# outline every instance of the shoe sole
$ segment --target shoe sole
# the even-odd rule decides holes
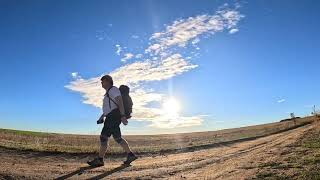
[[[100,167],[105,165],[103,164],[99,165],[95,165],[88,162],[87,163],[88,165],[92,167]]]

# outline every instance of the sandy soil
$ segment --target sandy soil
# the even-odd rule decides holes
[[[0,179],[98,179],[193,179],[244,179],[254,177],[259,171],[259,163],[277,160],[284,152],[290,151],[290,145],[294,144],[305,133],[309,130],[317,127],[313,124],[309,124],[295,129],[261,138],[253,140],[222,145],[211,148],[179,153],[147,156],[142,156],[128,167],[121,165],[125,157],[109,158],[105,161],[105,166],[91,169],[87,167],[86,161],[92,157],[84,155],[62,154],[55,154],[27,151],[19,151],[10,149],[0,148]]]

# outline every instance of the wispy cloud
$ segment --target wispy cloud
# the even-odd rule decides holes
[[[140,121],[146,121],[150,122],[150,126],[161,128],[166,128],[183,127],[201,125],[203,121],[203,115],[186,116],[180,115],[174,118],[166,116],[162,108],[155,108],[148,106],[152,102],[156,102],[161,104],[168,96],[168,94],[159,93],[154,90],[144,88],[149,82],[166,80],[178,75],[180,75],[198,67],[198,65],[189,61],[199,53],[193,53],[185,54],[180,52],[179,48],[183,48],[192,45],[194,49],[204,35],[211,36],[218,32],[237,28],[237,24],[244,16],[239,13],[236,9],[232,9],[225,5],[212,15],[204,14],[175,21],[170,25],[165,27],[164,31],[153,33],[150,38],[149,46],[145,48],[144,53],[126,53],[124,62],[134,57],[140,60],[126,64],[108,73],[114,78],[115,85],[128,84],[131,88],[131,94],[134,104],[133,115],[133,119]],[[88,79],[76,79],[65,87],[69,89],[82,94],[84,103],[93,105],[101,108],[104,91],[101,87],[100,80],[100,76]],[[116,45],[118,56],[122,51],[121,45]]]
[[[138,59],[143,57],[143,54],[138,54],[134,57]]]
[[[116,49],[116,54],[119,55],[120,55],[120,54],[122,51],[122,47],[118,44],[115,45]]]
[[[125,56],[120,60],[123,62],[125,62],[130,59],[134,57],[134,54],[130,53],[127,53],[123,55]]]
[[[240,30],[236,28],[232,29],[228,32],[231,34],[232,34],[236,33]]]
[[[79,72],[72,72],[71,75],[73,78],[77,77],[78,73]]]
[[[159,54],[160,52],[170,48],[173,46],[185,47],[190,41],[198,38],[205,34],[210,34],[212,35],[218,32],[220,32],[226,29],[228,30],[236,28],[238,23],[244,16],[234,9],[230,9],[226,4],[215,13],[216,14],[210,15],[206,14],[193,17],[190,17],[186,19],[182,19],[174,21],[172,25],[166,27],[165,31],[155,33],[151,36],[150,40],[155,42],[146,49],[146,53],[151,53],[155,55]]]
[[[136,35],[132,35],[131,38],[136,39],[138,39],[140,37]]]
[[[285,99],[281,99],[277,101],[278,103],[282,103],[286,101]]]
[[[180,116],[173,119],[171,118],[167,118],[164,116],[158,116],[151,122],[154,122],[150,125],[153,127],[162,128],[167,128],[167,129],[179,127],[185,127],[196,126],[201,125],[203,121],[202,116],[196,116],[186,117]]]
[[[72,72],[71,74],[72,78],[77,80],[78,79],[82,79],[82,77],[77,73],[79,72]]]
[[[194,45],[200,42],[200,39],[199,38],[195,38],[192,42],[193,45],[194,43]]]

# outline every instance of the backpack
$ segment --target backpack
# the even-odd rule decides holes
[[[130,119],[131,117],[133,103],[131,98],[129,94],[130,90],[130,88],[129,87],[125,85],[121,85],[119,88],[119,90],[120,90],[123,102],[124,109],[125,111],[125,115],[127,119]],[[114,102],[116,105],[117,107],[118,105],[113,99],[109,97],[109,90],[113,87],[115,86],[113,86],[109,88],[107,92],[107,96],[109,99],[109,107],[110,105],[110,100]]]
[[[125,114],[127,118],[127,119],[131,118],[131,116],[133,104],[132,100],[129,94],[130,90],[130,88],[129,87],[125,85],[121,85],[119,88],[120,91],[122,96],[124,108],[125,110]]]

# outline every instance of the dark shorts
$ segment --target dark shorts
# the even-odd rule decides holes
[[[103,129],[102,128],[101,135],[104,136],[110,137],[112,135],[115,139],[120,138],[121,138],[121,132],[120,127],[121,121],[121,117],[119,109],[116,109],[112,111],[106,116],[106,118]]]

